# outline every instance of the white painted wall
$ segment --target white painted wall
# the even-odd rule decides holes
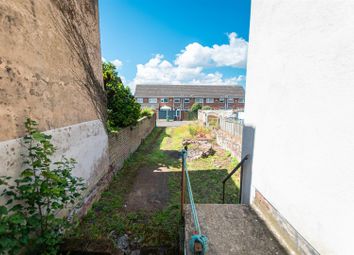
[[[108,148],[108,138],[101,120],[92,120],[94,121],[85,122],[61,128],[53,129],[44,133],[52,135],[52,142],[57,148],[56,154],[54,155],[53,160],[54,161],[60,160],[62,154],[68,158],[73,157],[78,163],[73,172],[74,175],[85,179],[89,191],[96,183],[109,169]],[[17,177],[23,168],[23,158],[21,155],[24,151],[23,141],[21,138],[0,142],[0,176],[4,175]]]
[[[354,254],[353,239],[354,217],[354,1],[348,0],[253,0],[252,4],[246,92],[245,125],[255,131],[254,146],[245,146],[244,154],[251,152],[253,157],[251,178],[252,201],[255,189],[259,190],[264,196],[319,253],[344,255]]]

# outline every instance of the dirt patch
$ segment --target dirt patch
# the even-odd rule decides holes
[[[125,209],[130,212],[133,211],[151,211],[151,212],[163,209],[166,205],[168,201],[169,197],[167,169],[166,167],[159,167],[143,166],[138,172],[135,182],[131,191],[128,195],[125,205]]]

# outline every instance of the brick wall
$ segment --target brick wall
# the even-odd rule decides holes
[[[182,97],[178,99],[180,99],[180,103],[178,103],[174,102],[174,98],[170,97],[169,99],[168,97],[168,102],[161,102],[161,98],[157,98],[157,103],[155,104],[151,104],[152,107],[156,106],[157,107],[168,106],[174,109],[180,108],[185,109],[190,109],[195,102],[195,98],[191,97],[189,97],[190,101],[189,103],[184,103],[184,98]],[[213,109],[224,109],[226,104],[225,101],[227,100],[226,98],[224,102],[220,102],[220,98],[214,98],[214,103],[206,103],[206,99],[204,97],[202,105],[205,106],[209,106]],[[235,98],[233,103],[228,103],[228,109],[244,109],[244,103],[240,102],[238,98]],[[143,98],[143,102],[142,104],[147,106],[149,103],[148,98]]]
[[[136,126],[132,127],[128,127],[115,134],[109,135],[109,154],[110,166],[114,172],[119,169],[123,166],[124,161],[138,148],[144,138],[145,138],[149,135],[155,126],[156,120],[155,115],[151,118],[144,117],[140,120]]]
[[[131,154],[137,150],[141,143],[151,132],[154,128],[156,123],[156,114],[151,118],[145,117],[139,120],[136,126],[132,127],[128,127],[115,134],[109,134],[108,140],[109,144],[109,167],[108,171],[104,174],[89,193],[77,208],[77,209],[71,212],[73,214],[78,215],[79,218],[86,214],[91,205],[100,198],[101,194],[111,181],[115,172],[122,168],[124,162]]]

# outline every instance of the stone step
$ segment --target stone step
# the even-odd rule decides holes
[[[275,238],[265,224],[249,205],[223,204],[197,204],[196,206],[202,233],[208,237],[208,241],[209,249],[207,254],[218,255],[234,254],[241,255],[283,255],[288,254]],[[185,211],[185,244],[187,248],[187,254],[194,254],[189,251],[189,247],[188,243],[194,231],[194,226],[191,214],[190,206],[186,204]]]

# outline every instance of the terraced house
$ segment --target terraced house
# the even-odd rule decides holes
[[[148,107],[156,109],[160,109],[165,106],[169,107],[172,110],[189,111],[194,103],[199,103],[205,106],[209,106],[213,109],[233,109],[237,111],[243,111],[244,107],[244,89],[242,86],[230,85],[136,85],[135,98],[143,107]]]

